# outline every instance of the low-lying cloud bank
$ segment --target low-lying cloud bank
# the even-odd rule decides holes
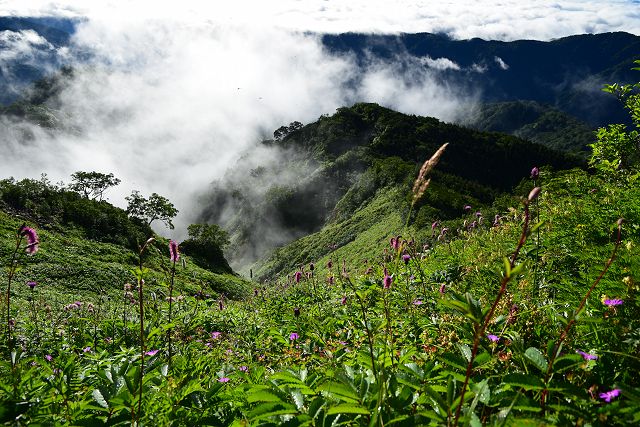
[[[193,197],[221,176],[242,152],[261,139],[271,137],[275,128],[293,121],[310,122],[342,106],[360,101],[375,102],[406,112],[439,117],[445,120],[454,120],[460,104],[472,102],[475,94],[463,94],[436,81],[433,69],[425,68],[409,72],[391,64],[373,61],[363,70],[356,68],[350,56],[333,56],[325,51],[318,36],[288,30],[224,25],[210,22],[196,23],[162,20],[131,22],[89,20],[79,25],[70,47],[74,78],[51,105],[58,122],[63,124],[65,131],[49,130],[22,122],[4,121],[0,140],[5,152],[0,161],[3,177],[37,177],[45,171],[53,181],[68,181],[70,174],[78,170],[113,172],[123,183],[108,193],[111,202],[124,206],[124,198],[134,188],[145,194],[157,192],[170,198],[181,212],[177,222],[177,237],[183,236],[185,227],[198,216]],[[83,60],[73,60],[73,56],[82,54]]]
[[[128,2],[111,0],[107,2],[10,0],[0,3],[0,15],[83,17],[68,49],[54,53],[76,69],[74,78],[53,104],[55,120],[66,130],[52,131],[20,121],[4,120],[0,136],[2,177],[37,177],[45,171],[53,181],[66,180],[76,170],[112,172],[124,182],[107,194],[111,201],[124,207],[124,197],[134,189],[166,195],[181,209],[175,237],[184,237],[185,226],[197,218],[199,213],[193,198],[213,181],[219,179],[243,151],[281,125],[295,120],[307,123],[339,107],[361,101],[376,102],[403,112],[435,116],[447,121],[455,120],[461,104],[468,106],[479,96],[450,86],[437,78],[438,73],[460,67],[448,58],[423,58],[423,66],[407,68],[373,60],[363,69],[354,66],[354,57],[328,55],[316,34],[331,32],[443,32],[457,38],[478,37],[507,40],[522,38],[548,39],[577,33],[619,30],[640,33],[640,10],[636,1],[548,1],[524,2],[488,0],[484,1],[446,2],[370,0],[345,2],[280,0],[275,2],[241,0],[221,7],[217,2],[186,0],[177,4],[150,1]],[[36,34],[26,31],[1,34],[0,40],[6,47],[0,53],[0,63],[21,54],[38,62],[36,51],[48,43]],[[509,65],[496,56],[496,63],[506,69]]]

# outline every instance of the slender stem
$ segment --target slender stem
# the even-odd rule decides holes
[[[139,426],[141,411],[143,388],[144,364],[144,316],[143,293],[143,282],[142,276],[138,279],[139,297],[140,327],[140,345],[141,359],[139,379],[140,384],[139,393],[138,409],[137,414],[137,423]],[[139,274],[142,275],[142,258],[140,255],[140,270]]]
[[[139,380],[139,396],[136,425],[139,425],[141,415],[141,411],[143,390],[144,364],[145,347],[144,338],[144,315],[143,292],[143,287],[144,283],[143,276],[143,254],[148,244],[149,244],[155,239],[149,238],[141,248],[139,252],[139,262],[138,281],[139,303],[140,327],[140,335],[139,337],[141,358]]]
[[[172,324],[172,303],[173,299],[172,294],[174,285],[174,281],[176,268],[176,260],[174,259],[172,266],[170,285],[169,294],[169,323]],[[169,367],[171,366],[172,354],[172,327],[170,327],[168,331],[168,363]]]
[[[364,302],[358,293],[354,292],[359,301],[363,317],[363,322],[368,339],[369,347],[369,351],[372,365],[373,373],[374,371],[374,376],[378,381],[378,374],[375,361],[375,357],[373,351],[374,346],[373,339],[372,335],[367,323],[366,310]]]
[[[606,262],[604,267],[600,274],[592,284],[583,298],[571,319],[567,324],[554,345],[553,349],[547,369],[544,380],[545,387],[541,395],[541,409],[544,414],[545,408],[545,403],[548,393],[547,384],[552,374],[553,365],[558,355],[559,351],[561,345],[568,335],[569,331],[576,322],[577,317],[584,308],[588,299],[592,292],[604,276],[614,261],[617,251],[621,243],[621,232],[622,220],[618,220],[618,226],[616,242],[610,257]]]
[[[474,341],[471,356],[466,371],[465,380],[462,387],[460,398],[460,402],[456,410],[454,421],[454,427],[458,425],[460,414],[464,401],[464,397],[473,369],[473,363],[478,351],[481,338],[483,337],[496,309],[506,290],[507,285],[513,276],[510,272],[503,277],[499,291],[489,311],[483,320],[482,324],[477,324],[474,333]],[[516,260],[520,252],[526,241],[529,228],[530,217],[529,212],[529,200],[525,201],[524,223],[521,235],[517,246],[509,261],[510,269],[514,268]]]
[[[7,344],[9,352],[9,357],[11,357],[11,353],[13,349],[13,344],[11,334],[10,304],[10,292],[12,280],[15,274],[17,266],[17,261],[18,253],[23,237],[19,231],[16,240],[16,245],[13,252],[9,269],[8,277],[8,281],[6,293],[6,336]]]

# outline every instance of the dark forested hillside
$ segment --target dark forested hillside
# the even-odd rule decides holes
[[[511,102],[489,103],[477,107],[463,120],[462,124],[481,131],[492,131],[508,133],[558,150],[572,152],[586,157],[589,150],[588,145],[594,143],[596,139],[594,129],[585,123],[555,108],[532,101],[513,101]]]

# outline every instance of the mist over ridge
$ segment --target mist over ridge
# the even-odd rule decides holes
[[[146,194],[157,192],[170,198],[180,211],[173,237],[182,239],[187,225],[202,218],[202,207],[195,202],[200,195],[209,191],[210,182],[219,181],[244,153],[256,150],[258,142],[271,138],[274,130],[295,120],[307,124],[357,102],[373,102],[404,113],[435,117],[445,122],[462,121],[495,91],[500,91],[500,78],[518,69],[510,58],[502,54],[485,55],[487,60],[465,63],[441,50],[412,51],[411,46],[396,43],[403,35],[362,34],[359,48],[327,42],[345,37],[269,23],[215,19],[205,16],[198,20],[157,16],[118,19],[108,14],[101,18],[95,11],[83,19],[38,21],[40,32],[23,26],[4,30],[12,57],[0,57],[0,61],[24,58],[34,71],[40,63],[48,75],[64,63],[74,70],[57,95],[44,103],[54,127],[48,127],[12,116],[1,116],[2,177],[35,178],[46,172],[51,180],[68,182],[70,174],[80,169],[113,172],[123,183],[108,193],[111,202],[124,207],[124,199],[134,188]],[[592,77],[585,92],[596,93],[607,78],[623,70],[628,58],[623,58],[602,76],[589,69],[584,75]],[[260,149],[260,160],[277,162],[298,154]],[[458,27],[435,28],[452,36],[431,35],[441,43],[465,36]],[[515,37],[488,25],[477,35],[509,40]],[[591,27],[592,31],[631,27],[613,23]],[[638,46],[637,37],[628,34],[628,45]],[[580,22],[578,26],[562,28],[566,32],[585,29]],[[538,37],[553,37],[547,31],[532,32]],[[297,179],[294,173],[285,182]],[[301,234],[294,231],[287,239]]]

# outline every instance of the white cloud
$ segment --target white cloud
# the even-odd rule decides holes
[[[640,7],[637,2],[629,0],[534,0],[525,2],[518,0],[445,0],[438,2],[423,0],[351,0],[347,2],[338,0],[237,0],[233,2],[214,2],[207,0],[183,0],[179,2],[166,2],[154,0],[108,0],[97,2],[82,0],[53,1],[23,0],[6,0],[0,4],[0,15],[32,15],[87,16],[93,18],[131,22],[143,19],[177,19],[189,21],[207,19],[221,24],[273,26],[304,31],[331,32],[446,32],[457,38],[477,37],[506,40],[529,38],[546,40],[574,34],[614,31],[626,31],[640,35]]]
[[[429,56],[426,56],[419,59],[425,65],[431,68],[439,70],[445,70],[450,69],[455,70],[459,70],[462,68],[458,64],[451,60],[443,57],[434,59]]]
[[[93,52],[90,64],[77,62],[74,82],[61,94],[57,114],[73,132],[51,132],[22,123],[5,125],[5,131],[0,132],[0,144],[9,148],[0,160],[2,176],[35,177],[46,171],[53,181],[68,181],[71,173],[78,170],[113,172],[123,183],[107,194],[111,201],[123,206],[125,197],[134,188],[145,194],[157,192],[170,198],[182,212],[176,223],[183,234],[185,225],[192,221],[194,196],[212,181],[220,177],[241,151],[273,132],[279,126],[297,120],[308,124],[321,115],[357,101],[376,102],[404,112],[437,116],[449,121],[455,117],[458,103],[469,98],[460,96],[452,89],[437,83],[428,68],[406,77],[399,67],[373,61],[363,74],[356,75],[352,57],[334,57],[327,54],[317,36],[270,28],[252,28],[211,23],[189,23],[160,20],[136,22],[90,20],[81,25],[73,39],[72,51]],[[27,145],[18,142],[25,131],[34,134]]]
[[[488,67],[484,64],[473,63],[471,67],[471,70],[478,73],[482,73],[481,74],[487,71]]]
[[[279,126],[297,120],[307,123],[340,107],[357,101],[376,102],[404,112],[436,116],[445,120],[455,119],[460,103],[473,103],[474,94],[463,94],[433,78],[438,70],[460,67],[446,58],[423,58],[424,67],[408,72],[399,66],[372,62],[362,75],[354,75],[353,58],[328,56],[318,39],[302,31],[329,32],[360,31],[385,32],[445,32],[459,38],[480,37],[510,40],[517,38],[547,39],[576,33],[621,30],[640,33],[640,14],[637,6],[625,1],[548,1],[523,2],[512,0],[458,1],[429,2],[421,0],[296,1],[292,0],[219,2],[188,0],[174,2],[109,0],[94,3],[83,0],[55,1],[11,0],[0,2],[0,15],[88,17],[74,37],[74,49],[95,54],[91,64],[76,63],[76,80],[62,95],[57,116],[75,132],[55,133],[21,123],[4,123],[0,138],[3,149],[0,166],[3,176],[36,177],[47,171],[53,180],[68,180],[71,173],[78,170],[114,172],[124,183],[108,196],[119,205],[133,188],[148,194],[154,191],[169,197],[182,212],[178,223],[183,226],[194,218],[189,210],[194,194],[222,174],[242,150],[267,135]],[[5,35],[6,42],[14,44],[1,55],[27,54],[35,47],[47,49],[39,35],[24,32]],[[26,134],[31,135],[27,144],[17,142]],[[473,70],[483,72],[487,65],[477,64]]]
[[[497,56],[494,56],[494,60],[502,70],[507,70],[509,69],[509,65],[505,63],[503,59]]]

